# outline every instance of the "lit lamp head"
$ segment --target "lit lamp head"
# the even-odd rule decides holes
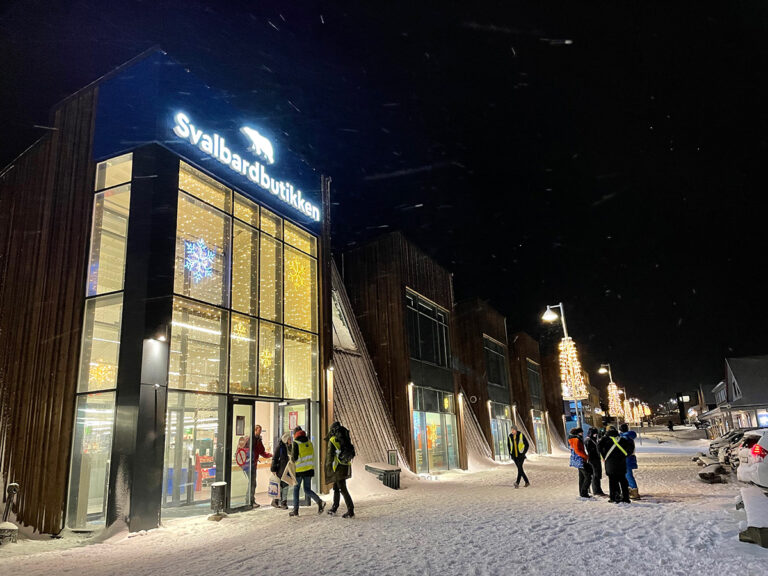
[[[546,310],[541,317],[542,320],[546,322],[553,322],[559,319],[559,317],[557,313],[553,311],[551,307],[549,305]]]
[[[598,370],[598,373],[602,374],[606,374],[608,373],[608,369],[607,366],[608,365],[602,364]]]

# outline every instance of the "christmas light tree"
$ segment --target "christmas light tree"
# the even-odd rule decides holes
[[[588,398],[588,392],[582,371],[575,343],[570,337],[562,338],[559,346],[560,358],[560,369],[562,392],[563,398],[567,400],[578,400]]]

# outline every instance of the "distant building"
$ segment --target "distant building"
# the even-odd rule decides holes
[[[725,379],[716,385],[712,390],[717,407],[699,415],[699,419],[709,421],[716,432],[722,434],[733,428],[754,427],[768,427],[768,355],[725,359]]]
[[[507,342],[505,318],[487,303],[476,298],[456,305],[454,315],[455,336],[453,340],[454,362],[460,386],[468,397],[469,403],[492,450],[494,459],[501,461],[509,460],[507,438],[514,424],[509,369],[509,352]]]

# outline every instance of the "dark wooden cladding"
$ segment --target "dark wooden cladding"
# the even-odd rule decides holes
[[[507,347],[505,318],[487,303],[477,299],[457,303],[454,310],[453,323],[452,350],[455,370],[461,388],[468,397],[467,405],[471,406],[489,446],[494,449],[488,405],[489,396],[487,370],[483,338],[485,334]],[[506,349],[508,375],[509,377],[509,351]],[[509,395],[507,402],[512,405],[512,391],[508,391]],[[476,402],[468,401],[473,395],[477,398]]]
[[[532,405],[528,379],[527,358],[541,365],[539,343],[525,332],[519,332],[510,336],[512,352],[510,356],[510,368],[512,377],[511,382],[513,393],[517,407],[517,414],[533,438],[534,433],[533,422],[531,418],[531,411]],[[542,374],[542,386],[544,386]]]
[[[86,277],[86,265],[93,196],[94,163],[90,161],[96,89],[81,91],[53,114],[53,130],[17,159],[0,177],[0,386],[0,465],[3,488],[11,481],[19,482],[20,488],[14,510],[19,522],[46,533],[58,533],[63,525],[63,509],[66,493]]]
[[[349,297],[377,373],[384,397],[412,467],[414,462],[411,434],[411,416],[408,395],[408,384],[410,380],[410,355],[407,342],[405,311],[405,292],[407,287],[449,311],[453,309],[452,275],[420,250],[408,242],[401,232],[393,232],[352,250],[344,255],[344,279]]]

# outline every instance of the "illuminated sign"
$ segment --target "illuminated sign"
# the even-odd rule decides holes
[[[226,140],[217,133],[208,133],[193,124],[190,118],[184,112],[178,112],[174,117],[174,134],[200,149],[204,153],[214,158],[241,176],[277,197],[282,201],[315,221],[320,221],[320,209],[304,198],[301,191],[294,188],[291,183],[270,177],[263,164],[257,161],[251,161],[232,151],[228,146]],[[274,164],[274,150],[270,141],[253,128],[244,125],[239,131],[248,139],[249,145],[248,149],[269,165]]]

